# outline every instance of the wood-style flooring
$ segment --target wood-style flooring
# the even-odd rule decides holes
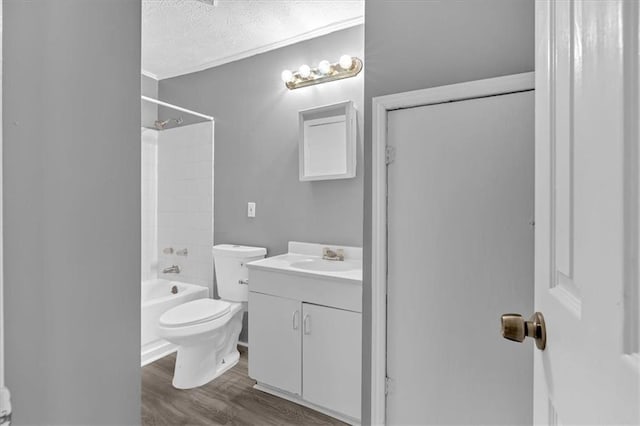
[[[205,386],[189,390],[177,390],[171,384],[175,362],[175,355],[168,356],[142,368],[142,425],[169,425],[173,426],[184,425],[344,425],[344,423],[310,409],[260,391],[253,389],[255,381],[248,377],[248,364],[247,351],[241,349],[241,359],[235,367]]]

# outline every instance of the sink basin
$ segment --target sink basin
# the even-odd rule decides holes
[[[353,264],[341,261],[332,261],[320,259],[306,259],[291,263],[290,266],[294,268],[311,271],[334,272],[341,272],[354,270],[359,269]]]

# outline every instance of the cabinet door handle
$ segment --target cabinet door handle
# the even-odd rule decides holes
[[[307,315],[305,315],[303,320],[304,334],[311,334],[311,326],[310,321],[310,317],[307,313]]]
[[[293,312],[292,321],[293,330],[297,330],[299,327],[299,319],[298,321],[299,315],[299,311],[297,310]]]

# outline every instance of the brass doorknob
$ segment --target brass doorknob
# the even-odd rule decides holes
[[[527,322],[520,314],[509,313],[501,315],[501,326],[502,336],[506,339],[518,342],[523,342],[526,337],[534,338],[538,349],[544,350],[546,346],[546,330],[544,318],[541,312],[535,312]]]

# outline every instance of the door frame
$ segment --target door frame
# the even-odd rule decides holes
[[[385,424],[386,414],[386,325],[387,309],[386,305],[387,289],[387,166],[387,124],[389,111],[505,94],[531,90],[535,88],[534,72],[524,73],[467,82],[377,97],[372,100],[373,111],[372,134],[372,194],[371,293],[371,337],[371,425]]]

